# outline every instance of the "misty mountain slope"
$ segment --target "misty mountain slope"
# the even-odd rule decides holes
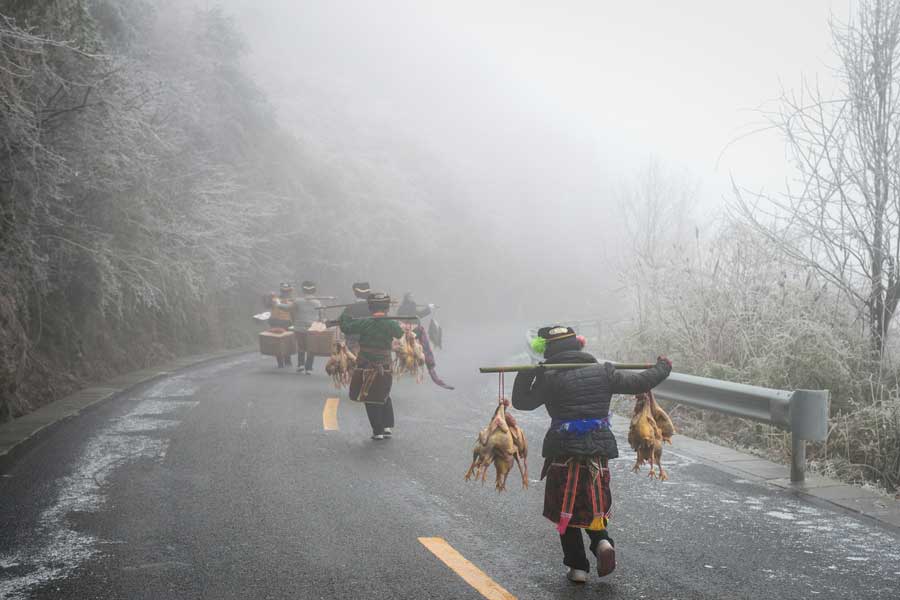
[[[157,361],[173,354],[247,339],[244,323],[263,293],[281,280],[316,276],[336,287],[371,272],[386,287],[394,272],[408,274],[408,286],[437,272],[435,253],[450,244],[454,231],[430,197],[439,184],[424,184],[402,166],[389,167],[390,155],[351,159],[326,152],[325,144],[284,131],[266,97],[242,62],[246,48],[237,22],[219,9],[195,8],[191,2],[136,0],[5,2],[1,9],[0,89],[10,101],[2,107],[3,150],[0,154],[0,318],[0,419],[16,415],[83,382]]]

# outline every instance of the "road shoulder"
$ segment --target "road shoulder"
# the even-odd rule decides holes
[[[772,462],[756,456],[707,442],[678,435],[673,440],[671,452],[684,455],[739,477],[786,491],[813,502],[848,511],[900,531],[900,502],[887,495],[859,486],[847,484],[837,480],[817,475],[807,475],[805,482],[798,484],[791,483],[789,466]]]
[[[0,473],[5,472],[31,446],[61,423],[77,416],[84,411],[117,397],[140,385],[145,384],[179,371],[213,361],[253,351],[256,346],[247,346],[239,348],[183,357],[157,367],[126,373],[102,384],[86,388],[43,406],[23,416],[8,422],[0,424]]]

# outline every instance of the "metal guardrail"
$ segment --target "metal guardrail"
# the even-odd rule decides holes
[[[829,390],[805,390],[785,391],[672,372],[665,381],[653,390],[657,398],[701,409],[753,420],[778,427],[791,433],[792,441],[791,470],[791,481],[795,483],[803,482],[805,478],[806,454],[806,442],[825,441],[828,432]],[[530,349],[530,340],[535,331],[530,329],[527,333],[529,355],[536,364],[541,358]]]
[[[693,407],[757,421],[778,427],[791,433],[792,441],[791,466],[791,481],[797,483],[805,481],[805,441],[824,441],[827,435],[829,392],[825,390],[805,390],[785,391],[677,373],[673,373],[653,391],[656,397]]]

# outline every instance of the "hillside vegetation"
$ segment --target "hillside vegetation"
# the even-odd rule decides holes
[[[0,10],[0,420],[11,418],[89,381],[191,351],[248,341],[246,324],[260,297],[280,280],[322,276],[346,285],[361,274],[377,280],[384,257],[405,254],[410,269],[421,269],[423,286],[428,284],[429,251],[454,232],[436,226],[435,198],[426,199],[426,188],[440,186],[409,173],[380,175],[379,157],[337,156],[322,151],[315,141],[282,130],[272,107],[241,63],[245,48],[237,25],[222,10],[190,7],[191,3],[160,0],[4,0]],[[372,240],[366,234],[372,226],[389,227],[404,207],[404,234]]]

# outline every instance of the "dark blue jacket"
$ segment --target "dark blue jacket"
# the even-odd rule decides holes
[[[612,394],[635,394],[647,392],[660,383],[669,375],[671,368],[666,361],[661,360],[652,368],[636,373],[618,371],[609,363],[599,364],[592,355],[578,351],[566,351],[555,354],[546,360],[546,364],[583,363],[589,366],[579,369],[539,372],[530,371],[519,373],[515,380],[511,404],[519,410],[532,410],[544,405],[555,424],[565,421],[584,419],[603,419],[609,415]],[[552,424],[545,436],[542,449],[543,458],[552,458],[566,456],[600,456],[610,459],[619,457],[616,441],[611,429],[604,428],[579,435],[559,431]]]

